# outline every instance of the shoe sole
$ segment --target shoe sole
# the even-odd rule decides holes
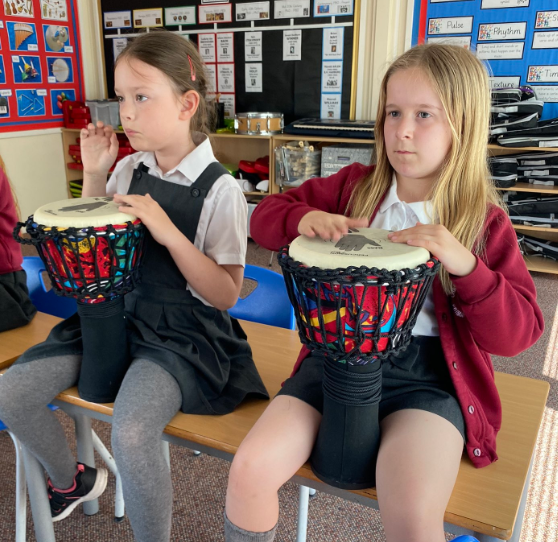
[[[87,502],[95,499],[102,495],[106,488],[108,480],[108,474],[107,470],[103,468],[98,468],[95,483],[91,491],[86,495],[78,499],[65,509],[62,513],[57,516],[52,518],[53,523],[64,519],[70,515],[77,506],[81,503]]]

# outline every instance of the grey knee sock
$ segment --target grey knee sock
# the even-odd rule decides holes
[[[76,470],[76,462],[66,440],[64,431],[56,417],[46,406],[60,392],[77,383],[81,361],[81,356],[72,355],[40,359],[14,365],[0,378],[0,418],[29,451],[36,457],[46,470],[54,486],[61,489],[69,488],[72,484]]]
[[[225,542],[272,542],[275,537],[277,525],[267,532],[253,532],[244,530],[236,526],[230,521],[225,512],[224,516],[225,520]]]
[[[164,428],[180,408],[182,401],[181,391],[175,378],[160,366],[149,360],[136,359],[129,368],[116,399],[113,418],[112,439],[113,451],[122,480],[126,510],[137,542],[169,542],[171,527],[173,501],[171,475],[162,452],[161,438]]]

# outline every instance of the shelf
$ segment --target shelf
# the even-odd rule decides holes
[[[304,141],[316,141],[324,143],[350,143],[363,144],[370,145],[374,143],[374,139],[347,138],[331,137],[315,136],[311,136],[299,134],[284,134],[278,134],[273,136],[273,139],[277,141],[295,141],[299,140]]]
[[[537,256],[523,256],[528,269],[530,271],[554,274],[558,274],[558,262],[550,259]]]
[[[555,233],[558,238],[558,230],[557,228],[553,228],[537,226],[533,226],[517,224],[513,224],[514,230],[529,231],[549,233]]]
[[[498,154],[522,154],[528,152],[558,152],[558,147],[506,147],[494,144],[488,144],[488,150],[491,151],[495,150],[498,151]]]
[[[546,193],[551,194],[558,195],[558,186],[554,186],[536,185],[530,183],[518,182],[513,187],[507,188],[502,188],[498,187],[498,190],[507,191],[531,192],[542,193]]]

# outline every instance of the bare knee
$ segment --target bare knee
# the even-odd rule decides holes
[[[277,481],[277,473],[274,469],[272,462],[264,450],[241,446],[239,450],[235,456],[230,469],[229,478],[229,491],[245,494],[263,490],[272,491],[277,491],[282,484],[281,481]]]

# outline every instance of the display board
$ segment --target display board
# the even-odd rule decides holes
[[[4,132],[59,127],[63,125],[62,101],[81,99],[83,95],[83,78],[80,51],[77,0],[0,0],[0,132]]]
[[[527,84],[534,88],[538,99],[545,102],[542,119],[558,117],[558,0],[415,0],[412,44],[441,41],[458,44],[476,51],[478,57],[486,61],[492,74],[490,81],[494,88],[516,87]]]
[[[101,0],[104,47],[108,94],[113,97],[113,62],[129,40],[143,32],[161,28],[176,32],[193,41],[197,46],[210,74],[211,84],[220,102],[224,103],[226,116],[231,118],[238,112],[282,112],[286,123],[305,117],[341,119],[350,117],[353,74],[353,54],[355,11],[359,9],[360,0],[291,0],[212,2],[205,0],[164,0],[163,4],[157,4],[155,0]]]

